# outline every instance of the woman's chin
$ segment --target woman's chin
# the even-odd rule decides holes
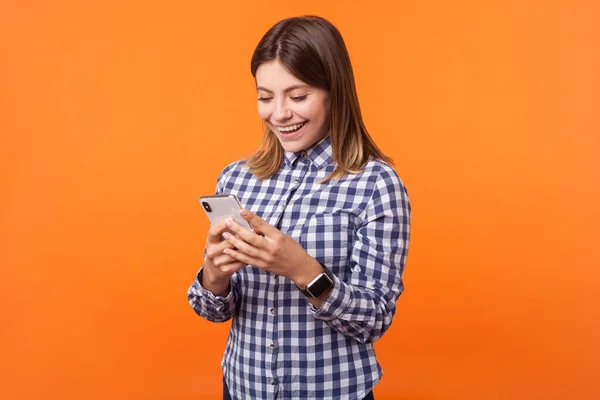
[[[293,153],[301,151],[306,149],[306,145],[304,147],[302,143],[295,143],[285,142],[280,140],[280,142],[285,152],[291,152]]]

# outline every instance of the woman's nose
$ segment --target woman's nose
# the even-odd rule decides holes
[[[292,116],[292,112],[290,108],[285,104],[278,104],[275,111],[274,116],[276,120],[283,121],[290,119]]]

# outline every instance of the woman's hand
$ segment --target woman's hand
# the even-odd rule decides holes
[[[232,233],[225,232],[223,236],[230,245],[222,249],[224,255],[246,265],[252,265],[265,270],[273,274],[283,276],[291,280],[300,287],[304,287],[322,271],[320,264],[311,256],[294,240],[266,222],[261,218],[247,210],[242,210],[239,214],[254,227],[254,232],[241,226],[231,219],[225,221],[226,225]]]
[[[206,246],[206,255],[204,263],[201,283],[204,288],[216,295],[224,296],[227,295],[230,278],[237,271],[247,265],[224,253],[224,250],[232,247],[231,243],[222,239],[223,235],[228,228],[224,220],[210,227],[207,237]]]

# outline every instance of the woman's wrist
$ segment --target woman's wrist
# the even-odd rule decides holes
[[[321,264],[314,258],[307,253],[307,261],[300,266],[301,272],[292,280],[295,284],[295,285],[301,288],[304,288],[323,271]]]
[[[210,268],[203,267],[199,275],[199,281],[202,287],[210,292],[216,296],[220,296],[224,297],[228,294],[229,290],[230,281],[230,277],[219,277],[215,276],[211,273]]]

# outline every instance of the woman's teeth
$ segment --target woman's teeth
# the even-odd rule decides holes
[[[302,124],[296,124],[291,126],[285,127],[277,127],[278,131],[281,132],[293,132],[301,128],[305,123],[300,123]]]

